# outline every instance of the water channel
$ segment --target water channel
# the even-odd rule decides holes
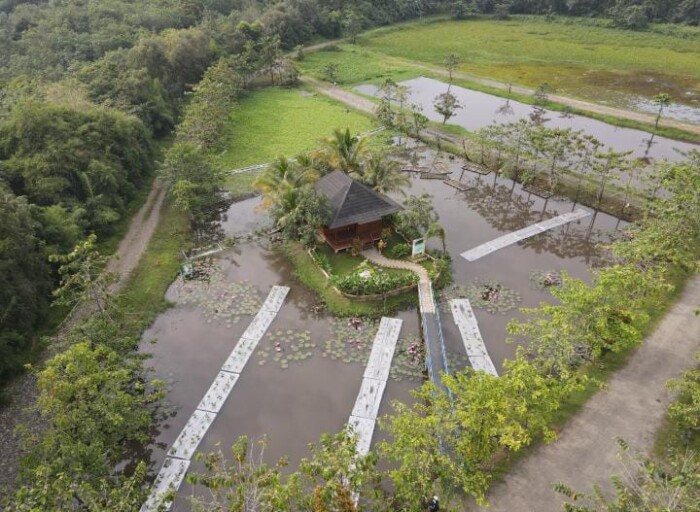
[[[617,127],[607,123],[579,115],[564,115],[560,112],[545,110],[545,125],[549,127],[569,128],[582,131],[594,136],[606,145],[618,151],[632,151],[634,156],[675,161],[682,160],[681,152],[698,149],[697,145],[652,135],[641,130]],[[508,100],[489,94],[453,85],[451,91],[464,107],[458,111],[448,122],[462,127],[470,131],[474,131],[494,123],[510,123],[522,118],[528,118],[533,110],[533,106],[512,100]],[[448,84],[431,78],[421,77],[399,83],[409,88],[409,102],[421,106],[424,114],[431,120],[441,122],[443,117],[434,110],[433,104],[437,95],[446,92]],[[370,83],[354,87],[357,92],[370,96],[376,95],[379,87]]]

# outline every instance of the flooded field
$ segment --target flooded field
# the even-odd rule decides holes
[[[563,116],[561,112],[546,111],[546,125],[550,127],[570,128],[574,130],[581,130],[596,137],[602,142],[618,151],[632,151],[634,156],[645,157],[656,159],[681,160],[682,156],[679,151],[688,151],[699,146],[652,135],[646,132],[634,129],[621,128],[596,120],[581,116],[573,115]],[[448,122],[471,131],[477,130],[495,122],[504,123],[514,122],[521,118],[527,118],[532,111],[533,106],[457,86],[452,86],[451,91],[459,100],[463,106]],[[441,122],[443,117],[434,110],[433,105],[436,96],[447,91],[447,83],[429,78],[422,77],[402,82],[400,84],[409,87],[409,104],[414,103],[421,106],[425,115],[431,120]],[[356,91],[368,95],[376,95],[378,89],[376,85],[366,84],[355,87]]]
[[[173,413],[161,426],[150,456],[158,469],[169,446],[173,443],[273,284],[291,286],[288,298],[244,370],[239,380],[198,450],[206,453],[221,447],[225,454],[238,437],[245,434],[256,440],[266,434],[271,440],[265,456],[271,462],[286,454],[294,465],[307,453],[307,446],[325,432],[339,431],[348,419],[358,392],[377,323],[367,321],[358,332],[348,326],[347,320],[334,318],[325,313],[315,313],[316,297],[296,282],[285,258],[270,243],[244,242],[214,257],[208,279],[173,283],[166,296],[176,305],[160,316],[144,335],[143,351],[154,354],[151,361],[157,375],[168,382]],[[612,240],[624,224],[606,214],[593,215],[485,256],[476,262],[467,262],[459,254],[501,235],[580,207],[565,199],[544,200],[526,192],[510,180],[466,173],[460,179],[474,187],[462,193],[441,181],[412,179],[407,194],[430,194],[447,234],[447,248],[453,259],[455,284],[441,292],[441,315],[451,372],[469,365],[459,332],[446,305],[447,298],[477,296],[484,283],[500,283],[503,300],[497,308],[484,309],[475,301],[475,314],[488,350],[499,372],[505,359],[514,355],[516,345],[505,342],[507,321],[521,316],[517,308],[534,306],[552,297],[540,282],[544,273],[565,270],[586,280],[589,267],[599,265],[604,255],[598,245]],[[404,323],[379,417],[389,413],[391,400],[410,401],[410,390],[420,385],[422,366],[412,359],[408,348],[421,340],[417,309],[397,313]],[[221,225],[226,236],[238,236],[268,225],[267,215],[259,209],[259,197],[232,204]],[[462,165],[422,147],[402,153],[419,165],[431,166],[437,157],[458,179]],[[187,510],[186,497],[194,491],[184,483],[173,510]],[[202,468],[194,461],[191,472]],[[374,441],[383,436],[377,431]]]

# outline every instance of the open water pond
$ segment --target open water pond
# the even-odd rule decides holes
[[[452,172],[452,178],[474,187],[462,193],[440,180],[412,178],[408,195],[430,194],[441,225],[446,231],[447,249],[452,258],[454,285],[441,292],[442,301],[462,297],[471,299],[482,336],[493,361],[500,372],[504,359],[514,356],[515,346],[506,342],[506,325],[512,318],[524,318],[518,308],[536,306],[542,301],[552,301],[551,293],[542,285],[542,277],[548,273],[557,274],[564,270],[576,278],[589,279],[589,269],[605,262],[605,251],[600,247],[621,235],[626,223],[616,218],[573,203],[567,199],[554,197],[547,200],[527,192],[511,180],[490,175],[484,176],[462,171],[460,161],[437,155],[434,151],[422,147],[407,160],[414,166],[428,168],[435,165]],[[582,219],[548,231],[470,262],[461,257],[461,253],[511,232],[579,208],[591,211],[591,215]],[[461,338],[447,306],[442,304],[442,321],[448,353],[463,354],[464,350]],[[481,304],[478,297],[486,284],[501,285],[501,304]],[[438,250],[440,240],[432,239],[428,245]],[[450,368],[464,366],[463,361],[456,360]],[[395,195],[394,199],[401,200],[401,195]]]
[[[692,149],[698,149],[696,145],[656,136],[640,130],[617,127],[604,122],[578,115],[563,115],[559,112],[545,110],[546,125],[550,127],[570,128],[574,130],[581,130],[596,137],[602,142],[618,151],[633,151],[634,156],[657,159],[681,160],[682,156],[678,151],[686,152]],[[448,122],[462,127],[470,131],[474,131],[496,122],[509,123],[530,116],[533,106],[512,100],[508,100],[489,94],[453,85],[451,91],[464,107],[458,111]],[[433,104],[437,95],[446,92],[448,84],[431,78],[421,77],[401,82],[400,84],[409,87],[409,102],[422,106],[424,114],[431,120],[441,122],[443,117],[435,111]],[[364,84],[354,88],[360,93],[374,97],[378,91],[378,85]]]
[[[339,431],[348,419],[360,387],[364,368],[377,324],[367,320],[358,332],[347,323],[324,312],[316,313],[317,298],[296,282],[288,262],[275,246],[263,241],[242,243],[214,257],[207,279],[173,283],[166,296],[176,305],[159,316],[143,338],[143,351],[152,353],[155,374],[169,383],[169,398],[174,412],[159,426],[156,442],[149,450],[155,469],[159,468],[168,447],[172,445],[273,285],[280,284],[292,287],[287,299],[251,358],[198,449],[205,453],[220,448],[226,453],[240,435],[247,435],[252,439],[271,438],[265,457],[272,462],[285,455],[290,457],[292,467],[308,453],[307,446],[325,432]],[[603,252],[598,245],[614,238],[625,225],[609,215],[592,215],[468,263],[460,253],[502,235],[579,207],[564,199],[545,200],[524,191],[511,180],[461,173],[460,163],[419,145],[412,149],[397,149],[397,153],[423,167],[439,164],[473,189],[461,193],[440,180],[412,179],[407,194],[430,194],[447,236],[447,248],[453,259],[455,284],[441,292],[441,315],[451,372],[469,366],[460,334],[445,303],[449,298],[472,297],[476,318],[490,355],[500,372],[504,359],[513,356],[516,346],[505,342],[507,321],[521,316],[517,308],[536,306],[540,301],[553,299],[542,285],[542,275],[564,271],[588,280],[590,267],[602,263]],[[422,364],[413,360],[409,348],[420,341],[419,317],[415,308],[397,314],[404,322],[379,416],[389,413],[391,400],[410,401],[410,390],[420,385]],[[239,235],[267,224],[266,215],[258,211],[259,198],[234,203],[221,227],[228,236]],[[498,304],[479,304],[480,292],[487,283],[502,285]],[[186,496],[199,491],[184,483],[173,510],[189,510]],[[203,470],[200,463],[192,462],[191,471]],[[374,441],[383,437],[377,430]]]

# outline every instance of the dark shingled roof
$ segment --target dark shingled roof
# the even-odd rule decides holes
[[[387,197],[374,191],[365,185],[355,181],[342,171],[334,171],[319,180],[315,185],[316,191],[328,199],[332,210],[331,220],[328,225],[328,229],[334,229],[353,224],[362,224],[378,220],[387,215],[398,212],[403,209],[399,204]]]

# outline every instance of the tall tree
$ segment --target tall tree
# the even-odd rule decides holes
[[[443,116],[443,124],[444,124],[455,115],[457,110],[463,108],[463,106],[459,101],[457,97],[448,91],[440,94],[435,99],[433,105],[436,111]]]
[[[459,65],[460,64],[460,60],[459,56],[453,53],[449,53],[443,61],[443,64],[448,73],[449,78],[448,91],[449,93],[453,82],[453,74]]]
[[[221,177],[212,167],[201,149],[187,143],[176,143],[169,149],[159,172],[176,207],[190,214],[193,221],[198,222],[204,219],[207,215],[208,211],[215,202],[220,188]]]
[[[658,129],[659,122],[663,113],[664,109],[668,107],[671,103],[671,97],[666,93],[658,93],[653,99],[654,104],[658,107],[657,115],[655,121],[655,129]]]
[[[372,152],[369,157],[358,171],[351,173],[352,177],[371,187],[375,191],[384,194],[395,192],[402,192],[402,189],[410,184],[410,179],[403,173],[399,170],[398,162],[390,159],[384,154],[380,152]]]
[[[39,240],[35,231],[35,223],[31,215],[29,206],[24,198],[17,198],[0,184],[0,380],[19,369],[24,362],[23,354],[32,341],[35,326],[46,310],[48,296],[52,283],[49,269]]]

